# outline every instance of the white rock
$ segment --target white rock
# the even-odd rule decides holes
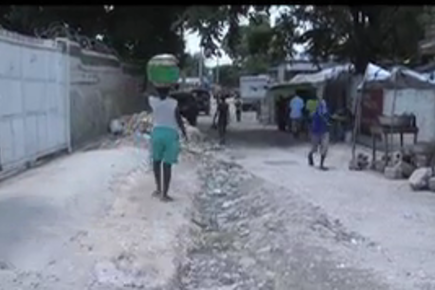
[[[386,166],[384,172],[384,176],[389,179],[401,179],[403,176],[401,168],[398,166]]]
[[[412,189],[415,190],[422,190],[428,188],[429,182],[430,177],[431,179],[432,173],[432,169],[427,167],[422,167],[424,168],[419,168],[415,170],[409,178],[408,180]]]
[[[124,125],[123,122],[119,119],[114,119],[110,121],[110,126],[109,124],[110,132],[113,134],[118,134],[122,133],[124,129]]]
[[[415,169],[415,167],[409,163],[402,160],[402,161],[399,162],[397,166],[400,166],[403,176],[403,177],[407,178],[411,176]]]
[[[430,190],[435,192],[435,177],[431,177],[428,182],[428,186]]]

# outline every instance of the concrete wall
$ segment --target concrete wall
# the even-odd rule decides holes
[[[0,97],[1,101],[0,112],[0,176],[4,177],[4,173],[23,168],[42,157],[69,147],[69,128],[67,104],[66,57],[58,43],[52,40],[44,40],[25,36],[5,30],[0,30]]]
[[[393,110],[394,109],[393,115],[399,115],[405,113],[414,113],[416,116],[416,120],[419,130],[418,141],[435,141],[435,91],[427,89],[426,90],[408,89],[397,90],[396,97],[394,90],[384,90],[384,98],[383,115],[392,115]],[[412,142],[412,136],[405,136],[405,142]],[[398,136],[395,136],[393,142],[398,144]],[[393,108],[394,98],[396,98],[394,108]]]
[[[140,111],[144,109],[144,103],[140,93],[143,83],[143,75],[139,69],[122,63],[113,55],[102,54],[80,48],[78,44],[67,40],[59,40],[64,46],[64,50],[69,56],[69,76],[71,139],[71,143],[73,148],[101,135],[107,132],[108,124],[110,120],[124,114]]]

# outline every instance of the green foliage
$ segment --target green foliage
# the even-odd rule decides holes
[[[326,5],[319,6],[305,5],[292,5],[287,7],[287,11],[279,16],[274,27],[269,27],[264,19],[271,6],[218,6],[206,9],[192,6],[187,9],[189,13],[186,27],[198,32],[203,39],[202,44],[206,47],[216,49],[216,44],[222,41],[227,53],[234,59],[236,64],[243,67],[246,63],[255,62],[248,59],[257,58],[260,68],[262,60],[271,63],[293,58],[295,44],[305,44],[308,53],[315,62],[332,58],[344,61],[350,61],[355,64],[358,71],[363,71],[369,61],[389,61],[408,64],[418,61],[418,42],[423,38],[423,23],[431,17],[423,17],[423,11],[432,9],[422,6],[366,6]],[[242,17],[249,17],[251,20],[248,26],[237,26],[238,22]],[[228,33],[223,36],[224,25],[229,25]]]
[[[103,41],[114,47],[121,57],[130,60],[141,60],[145,61],[155,54],[162,53],[172,53],[182,59],[184,54],[183,30],[178,26],[172,26],[185,11],[187,7],[181,6],[111,6],[104,5],[82,6],[13,6],[0,6],[0,23],[4,28],[28,35],[34,35],[35,30],[45,28],[52,23],[64,23],[80,34],[92,38],[98,35],[103,35]]]
[[[342,60],[351,61],[355,64],[358,71],[362,72],[369,61],[383,61],[404,62],[418,57],[418,42],[423,38],[423,27],[419,19],[424,8],[418,6],[337,6],[325,5],[327,6],[296,6],[291,13],[302,23],[310,23],[311,27],[300,37],[299,42],[306,44],[309,54],[316,60],[322,60],[332,56]]]
[[[219,71],[219,84],[225,87],[229,87],[230,88],[239,86],[240,71],[239,68],[233,65],[222,65],[219,68],[215,68],[215,72],[218,69]]]

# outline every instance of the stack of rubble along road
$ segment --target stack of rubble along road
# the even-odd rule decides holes
[[[152,129],[152,117],[150,113],[146,111],[142,111],[142,112],[129,115],[125,115],[110,121],[109,128],[110,133],[116,136],[123,137],[131,137],[125,139],[134,139],[135,135],[140,134],[150,134]],[[188,137],[189,142],[189,146],[183,142],[183,148],[189,147],[191,149],[202,145],[205,140],[204,136],[197,128],[192,126],[183,118],[183,122],[185,126]]]
[[[383,173],[386,178],[391,179],[408,179],[410,186],[413,190],[428,190],[435,191],[435,173],[433,169],[433,161],[435,154],[435,144],[427,143],[420,143],[418,144],[406,147],[400,150],[387,155],[384,155],[381,160],[377,160],[374,165],[375,170]]]

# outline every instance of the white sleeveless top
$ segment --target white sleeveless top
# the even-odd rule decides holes
[[[171,128],[178,131],[178,124],[175,116],[175,112],[177,105],[177,101],[173,99],[168,97],[164,99],[157,97],[149,96],[149,103],[152,109],[153,128],[160,127]]]

